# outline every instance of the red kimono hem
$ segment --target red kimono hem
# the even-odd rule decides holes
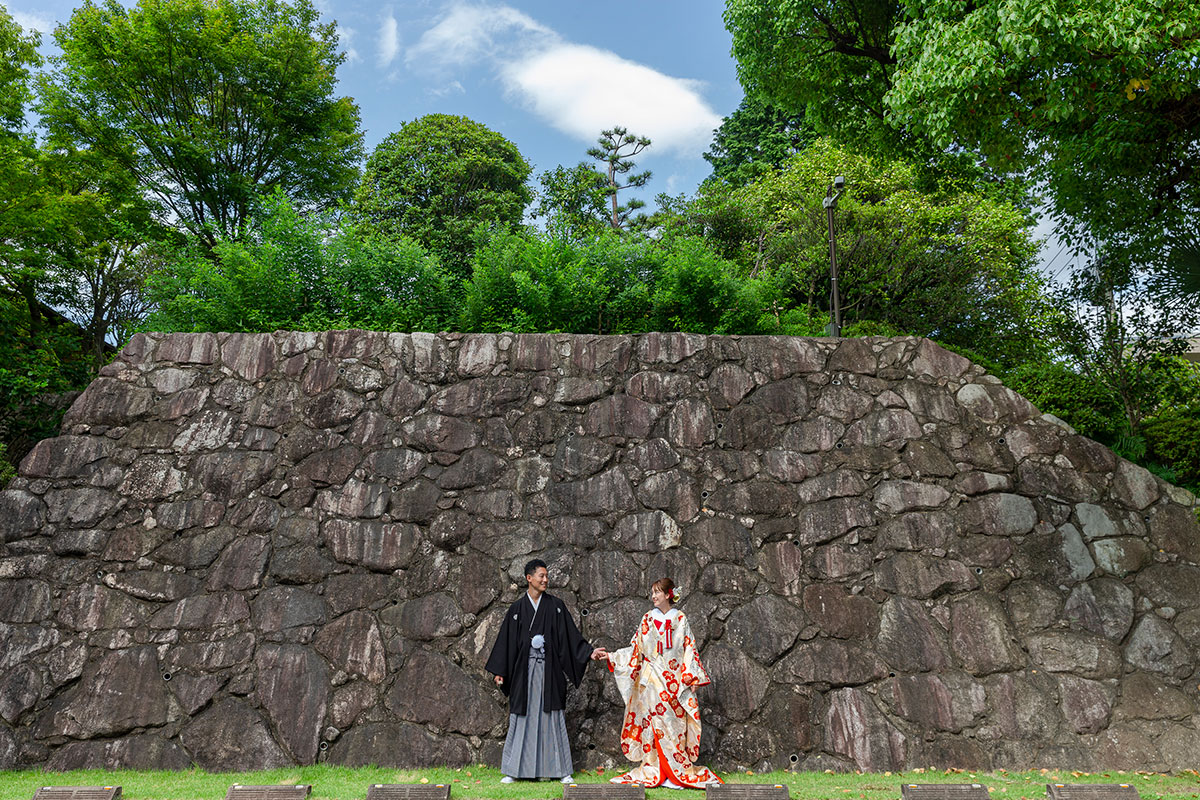
[[[642,781],[630,781],[642,785],[646,788],[656,788],[665,784],[668,778],[680,787],[689,788],[702,788],[713,781],[706,781],[702,783],[693,783],[681,778],[674,772],[659,743],[659,737],[656,732],[654,739],[654,744],[658,757],[659,774],[657,783],[652,784]],[[712,772],[713,779],[721,785],[725,782]]]

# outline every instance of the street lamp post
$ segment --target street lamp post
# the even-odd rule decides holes
[[[842,326],[836,252],[836,243],[834,229],[834,214],[838,199],[845,189],[845,179],[842,175],[834,178],[833,182],[823,200],[823,205],[827,212],[830,244],[831,274],[831,301],[833,320],[826,330],[834,337],[840,337]]]

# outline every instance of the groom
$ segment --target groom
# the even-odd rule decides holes
[[[564,711],[568,677],[578,688],[588,661],[607,657],[604,648],[594,648],[583,638],[561,599],[546,593],[549,572],[543,560],[533,559],[524,567],[528,590],[508,609],[485,669],[494,674],[496,683],[509,698],[510,710],[509,725],[501,762],[502,783],[512,783],[515,778],[560,778],[564,784],[572,780],[573,765],[566,733]]]

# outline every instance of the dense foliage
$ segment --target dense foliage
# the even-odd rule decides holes
[[[964,4],[942,0],[841,0],[815,5],[797,0],[728,0],[725,14],[741,79],[747,91],[787,110],[804,110],[825,130],[837,132],[848,141],[901,141],[918,148],[968,148],[988,158],[996,171],[1022,170],[1043,184],[1064,231],[1078,241],[1120,242],[1145,257],[1161,244],[1162,235],[1189,226],[1200,206],[1200,6],[1189,0],[1137,0],[1116,5],[1085,0],[1071,0],[1053,5],[989,0]]]
[[[0,6],[0,302],[6,336],[0,362],[0,441],[10,462],[19,459],[33,442],[57,428],[62,392],[81,388],[148,312],[142,283],[147,272],[174,268],[166,258],[187,241],[191,251],[205,253],[218,238],[236,239],[258,195],[272,187],[287,194],[298,207],[319,208],[346,196],[356,176],[361,142],[357,109],[349,99],[333,97],[334,71],[341,61],[333,25],[321,25],[310,2],[149,0],[128,10],[116,2],[84,3],[55,34],[62,52],[49,72],[39,74],[38,35],[25,33]],[[33,106],[46,132],[40,141],[24,121]]]
[[[316,330],[342,328],[393,330],[438,330],[446,328],[455,310],[451,278],[432,255],[411,240],[374,236],[363,238],[355,230],[334,231],[331,217],[300,214],[285,196],[278,193],[264,200],[241,237],[219,239],[209,251],[193,242],[169,254],[169,268],[153,273],[147,282],[147,296],[156,309],[143,324],[149,330],[230,331]]]
[[[513,143],[480,123],[458,116],[431,114],[407,123],[386,138],[370,156],[354,199],[353,215],[362,230],[396,239],[406,237],[439,254],[450,268],[462,277],[470,274],[469,260],[479,227],[507,230],[519,224],[531,194],[525,183],[532,169]]]
[[[1051,311],[1045,300],[1044,287],[1034,267],[1036,250],[1022,214],[1010,205],[973,190],[931,192],[923,190],[916,167],[905,161],[865,156],[820,139],[775,171],[741,188],[711,181],[703,186],[697,200],[683,211],[680,222],[688,231],[703,232],[723,256],[737,262],[747,275],[773,274],[794,304],[824,311],[829,310],[829,245],[827,219],[822,200],[834,175],[844,176],[848,185],[835,214],[843,316],[848,324],[870,321],[891,330],[932,337],[949,344],[970,347],[1006,364],[1048,352],[1043,335]]]
[[[723,119],[720,127],[714,131],[713,142],[703,157],[713,166],[713,177],[735,186],[742,186],[781,167],[787,159],[799,152],[816,138],[812,126],[803,113],[795,114],[781,111],[752,96],[747,96],[733,113]]]

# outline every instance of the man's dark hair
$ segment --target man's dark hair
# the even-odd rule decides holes
[[[548,569],[546,563],[540,559],[533,559],[526,564],[524,568],[524,576],[530,576],[539,568]]]

